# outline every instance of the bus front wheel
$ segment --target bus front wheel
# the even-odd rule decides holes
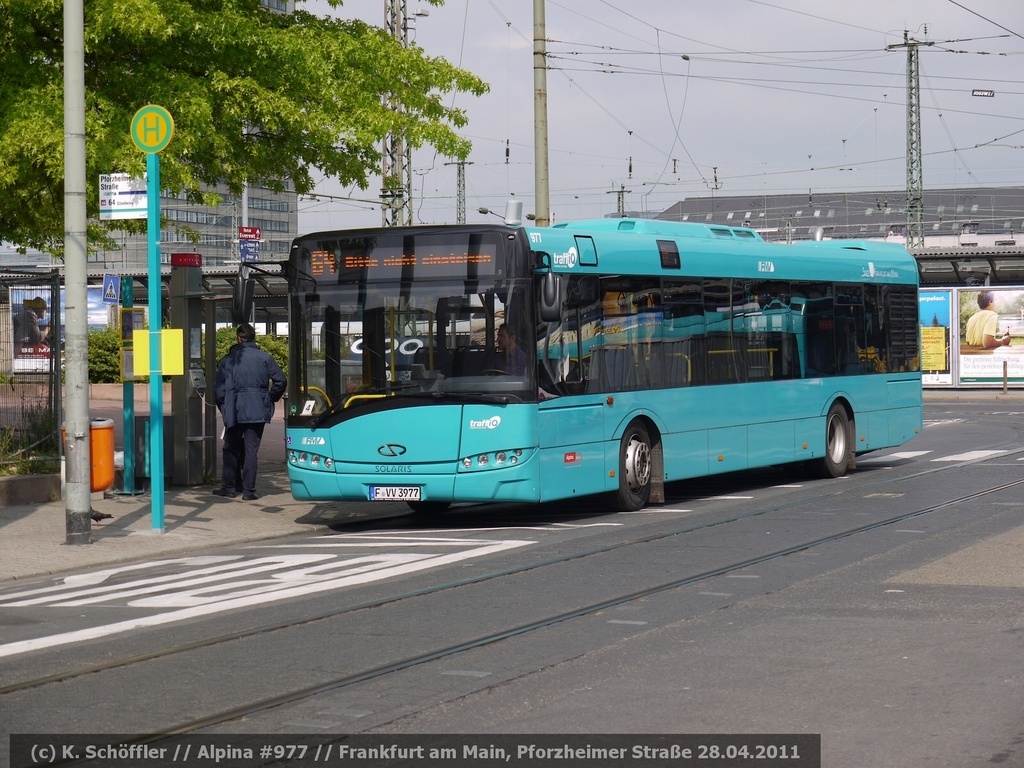
[[[851,438],[851,423],[846,410],[841,404],[835,402],[830,409],[826,418],[825,427],[825,456],[817,461],[815,468],[819,476],[826,478],[839,478],[845,475],[850,462]]]
[[[648,431],[642,421],[636,420],[629,424],[620,442],[618,479],[619,486],[613,497],[613,507],[618,511],[634,511],[645,507],[650,499],[652,480],[652,449]]]

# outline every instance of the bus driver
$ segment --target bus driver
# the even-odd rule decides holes
[[[500,351],[496,358],[495,368],[507,374],[520,376],[525,374],[526,366],[526,352],[518,346],[515,334],[510,331],[507,325],[503,323],[499,327],[496,334],[496,343]]]

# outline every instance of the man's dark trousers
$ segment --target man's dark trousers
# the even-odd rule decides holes
[[[241,423],[225,429],[223,451],[222,488],[232,492],[236,491],[236,479],[241,468],[242,485],[243,493],[255,494],[257,470],[257,457],[266,423]]]

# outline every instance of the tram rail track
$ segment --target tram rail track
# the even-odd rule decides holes
[[[160,730],[161,735],[185,734],[286,705],[326,692],[333,691],[581,617],[640,599],[767,562],[944,509],[970,503],[982,497],[1003,492],[1024,484],[1023,478],[985,488],[950,499],[872,521],[666,581],[575,607],[533,620],[340,676],[190,719]],[[348,614],[500,578],[710,528],[729,524],[779,511],[813,505],[845,493],[848,489],[831,487],[827,492],[726,516],[720,515],[637,538],[583,549],[469,577],[324,611],[295,620],[274,622],[239,632],[220,635],[72,670],[0,686],[0,697],[23,691],[192,651],[205,649],[251,637],[302,626]],[[858,488],[859,492],[961,467],[965,463],[976,464],[983,460],[943,466],[868,483]],[[156,737],[140,739],[138,743],[151,743]]]
[[[836,542],[848,537],[896,524],[943,509],[976,500],[980,497],[1010,489],[1024,484],[1023,478],[1002,485],[856,527],[704,571],[593,603],[511,628],[492,633],[357,673],[261,700],[257,702],[178,725],[166,731],[165,735],[180,735],[304,699],[314,695],[332,691],[453,655],[541,629],[647,597],[791,555],[801,551]]]

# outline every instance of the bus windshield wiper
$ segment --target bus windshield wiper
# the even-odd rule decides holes
[[[344,408],[347,398],[336,401],[329,406],[328,406],[323,413],[319,414],[313,418],[309,425],[311,429],[315,429],[319,427],[322,422]]]

